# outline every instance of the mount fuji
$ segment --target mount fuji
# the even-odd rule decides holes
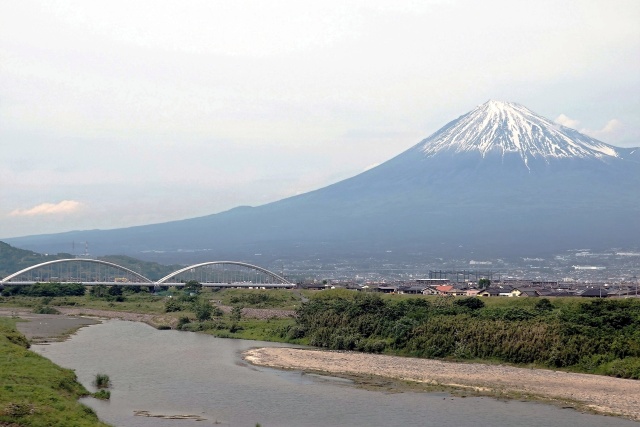
[[[314,259],[348,257],[376,258],[382,254],[416,254],[436,256],[512,256],[550,253],[575,248],[633,247],[640,245],[640,149],[615,147],[553,122],[516,103],[489,101],[451,122],[413,147],[384,163],[361,174],[321,189],[258,207],[240,207],[221,213],[193,219],[113,230],[82,231],[6,239],[12,245],[43,252],[66,251],[71,241],[89,241],[95,254],[119,253],[140,256],[141,252],[190,253],[191,260],[235,257],[249,260],[258,252],[271,259],[294,258]]]

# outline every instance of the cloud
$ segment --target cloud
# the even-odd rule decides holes
[[[50,203],[43,203],[28,209],[17,209],[9,213],[10,216],[30,216],[53,215],[68,214],[77,212],[84,207],[84,204],[80,202],[71,200],[65,200],[56,204]]]
[[[564,114],[560,114],[554,121],[558,124],[571,128],[576,129],[578,126],[580,122],[577,120],[572,119]]]
[[[618,119],[612,119],[607,122],[602,129],[598,129],[594,130],[586,128],[579,128],[580,121],[571,118],[561,113],[554,121],[556,123],[570,128],[577,129],[582,133],[605,142],[614,142],[619,140],[624,134],[624,126],[622,121]]]
[[[623,123],[619,120],[614,118],[608,121],[602,129],[596,130],[582,129],[581,132],[585,133],[597,139],[605,141],[612,140],[616,140],[623,134],[624,128]]]

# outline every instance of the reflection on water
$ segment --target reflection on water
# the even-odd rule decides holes
[[[638,426],[634,422],[613,418],[584,414],[547,405],[514,401],[503,402],[488,398],[459,398],[440,393],[388,393],[358,389],[347,380],[256,367],[246,364],[239,356],[242,351],[257,346],[280,346],[280,344],[215,338],[208,335],[174,331],[159,331],[141,323],[112,320],[83,329],[66,342],[32,346],[34,350],[62,366],[75,369],[79,379],[89,390],[96,373],[107,373],[112,380],[111,401],[103,401],[87,398],[82,401],[95,409],[101,419],[115,426],[195,426],[218,425],[254,427],[259,422],[263,427],[338,426],[449,426],[454,427],[525,426],[574,427]],[[207,420],[201,421],[153,418],[133,415],[137,410],[159,415],[197,415]]]

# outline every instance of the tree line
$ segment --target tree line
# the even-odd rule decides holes
[[[282,329],[281,337],[335,350],[352,350],[431,358],[446,358],[464,360],[482,359],[518,364],[530,364],[553,368],[566,368],[582,372],[598,373],[621,377],[640,379],[640,301],[630,299],[620,300],[598,299],[586,302],[554,303],[544,298],[530,301],[525,305],[486,306],[482,299],[443,297],[432,299],[421,297],[392,300],[383,298],[376,294],[348,292],[328,292],[324,291],[297,309],[296,324]]]

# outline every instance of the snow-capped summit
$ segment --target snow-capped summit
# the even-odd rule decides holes
[[[418,148],[427,156],[433,156],[443,152],[478,152],[484,157],[490,154],[518,154],[526,164],[533,158],[547,160],[551,158],[593,158],[602,159],[621,156],[616,148],[581,133],[575,130],[558,124],[533,112],[520,104],[508,102],[489,100],[468,113],[451,122],[419,144]]]
[[[619,148],[608,145],[538,115],[515,103],[489,101],[450,123],[428,138],[391,159],[358,175],[320,189],[257,207],[244,207],[204,217],[116,230],[99,230],[7,239],[8,243],[33,250],[52,253],[64,251],[70,241],[90,241],[105,254],[160,254],[156,260],[192,263],[232,257],[261,263],[270,259],[279,263],[284,259],[329,259],[378,260],[382,266],[393,257],[402,264],[409,258],[417,260],[487,256],[506,257],[556,253],[578,247],[602,250],[613,247],[637,248],[640,238],[640,148]],[[257,258],[251,259],[251,254],[262,254]]]

